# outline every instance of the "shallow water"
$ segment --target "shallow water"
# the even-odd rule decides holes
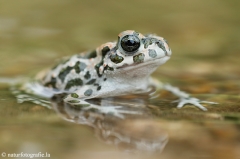
[[[1,110],[1,139],[3,142],[0,149],[9,154],[23,152],[30,153],[46,152],[55,158],[65,158],[71,155],[70,159],[79,156],[84,156],[88,158],[92,158],[100,155],[107,158],[112,158],[112,156],[119,158],[123,155],[130,158],[157,158],[161,156],[168,158],[196,158],[200,157],[207,158],[238,158],[240,145],[239,142],[239,123],[240,119],[239,114],[239,95],[223,95],[203,94],[195,96],[205,100],[217,101],[221,103],[217,105],[204,105],[208,108],[208,112],[204,112],[192,106],[186,106],[180,110],[176,108],[176,104],[171,102],[176,98],[169,93],[162,91],[157,98],[150,99],[148,93],[144,94],[89,100],[88,102],[100,107],[92,107],[75,105],[71,105],[63,102],[63,96],[59,95],[50,100],[31,95],[10,87],[6,84],[1,84],[1,101],[2,105]]]
[[[167,92],[163,91],[158,98],[149,100],[146,96],[127,96],[119,98],[97,99],[96,103],[103,104],[106,108],[84,110],[64,104],[57,99],[48,101],[49,107],[42,106],[38,103],[26,102],[19,104],[9,89],[9,85],[2,82],[0,86],[0,153],[5,152],[9,154],[22,152],[27,153],[47,152],[54,158],[174,158],[216,158],[221,159],[229,158],[234,159],[240,158],[240,85],[239,81],[240,77],[239,62],[240,55],[239,8],[239,2],[235,0],[225,1],[185,1],[180,4],[176,1],[171,2],[163,1],[124,1],[119,2],[101,1],[102,2],[56,0],[50,1],[36,1],[25,0],[16,2],[0,1],[0,77],[15,79],[19,77],[33,77],[36,73],[45,68],[54,65],[55,61],[61,57],[92,49],[105,42],[115,40],[118,33],[127,29],[134,29],[143,33],[155,33],[166,38],[170,44],[173,54],[169,62],[159,68],[153,75],[162,81],[179,87],[183,90],[202,100],[218,102],[218,105],[204,105],[209,109],[206,113],[192,106],[186,106],[180,110],[176,108],[176,103],[170,103],[177,98]],[[116,110],[106,106],[121,106]]]

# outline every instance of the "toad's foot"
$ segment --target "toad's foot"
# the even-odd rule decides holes
[[[201,106],[201,103],[212,104],[218,104],[218,103],[206,101],[202,101],[196,98],[190,97],[188,98],[181,98],[178,100],[172,102],[178,102],[177,108],[181,109],[179,108],[181,108],[186,104],[191,104],[195,106],[204,111],[207,111],[207,107],[206,109],[202,104]]]

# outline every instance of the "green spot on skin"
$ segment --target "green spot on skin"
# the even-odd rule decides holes
[[[122,62],[124,59],[122,56],[118,56],[117,54],[112,54],[110,57],[111,61],[117,64]]]
[[[66,91],[67,90],[74,86],[82,86],[83,85],[83,81],[79,78],[75,78],[77,79],[73,79],[69,81],[68,81],[67,85],[65,87]]]
[[[95,65],[95,69],[98,75],[99,78],[100,76],[101,78],[102,74],[100,74],[100,70],[99,69],[103,64],[103,60],[106,55],[110,50],[111,49],[107,46],[105,46],[102,50],[102,57],[101,61],[97,64]]]
[[[97,89],[98,91],[101,90],[101,86],[98,86]]]
[[[76,73],[80,73],[80,71],[81,71],[79,66],[80,62],[79,61],[77,62],[76,63],[73,68],[74,68]]]
[[[74,67],[67,66],[67,67],[62,69],[59,74],[58,76],[61,80],[63,83],[65,78],[66,77],[73,68]]]
[[[86,96],[91,96],[93,91],[92,89],[89,89],[85,91],[84,94]]]
[[[55,88],[56,88],[56,81],[57,83],[56,78],[52,77],[50,81],[45,84],[44,86]]]
[[[98,92],[101,88],[101,86],[100,85],[95,83],[94,86],[97,86],[97,90]]]
[[[157,55],[156,51],[152,49],[149,49],[148,52],[150,57],[155,58]]]
[[[142,41],[144,45],[145,50],[148,46],[153,44],[154,43],[159,43],[157,42],[161,41],[155,38],[149,37],[147,37],[142,40]]]
[[[152,44],[152,40],[151,42],[150,38],[146,38],[142,40],[142,41],[144,45],[145,50],[148,46]]]
[[[95,69],[98,75],[98,77],[99,77],[103,76],[101,75],[99,69],[101,65],[102,67],[103,63],[103,59],[101,62],[96,65],[95,64]]]
[[[76,73],[80,73],[82,71],[86,68],[86,64],[82,62],[78,61],[78,63],[77,61],[73,68],[75,69]]]
[[[91,75],[89,71],[88,70],[84,76],[85,79],[90,79],[91,77]]]
[[[104,72],[105,70],[114,71],[114,69],[113,68],[108,66],[107,64],[105,68],[104,67]]]
[[[105,46],[102,50],[102,58],[104,58],[106,54],[110,51],[110,48],[107,46]]]
[[[92,79],[86,83],[86,85],[90,85],[94,83],[95,83],[96,79]]]
[[[75,93],[73,93],[72,92],[71,97],[76,98],[80,97]]]
[[[157,43],[158,47],[162,49],[166,54],[167,51],[166,50],[163,42],[159,40]]]
[[[101,61],[97,64],[95,65],[95,69],[98,75],[98,77],[101,77],[102,75],[102,73],[101,75],[99,69],[103,64],[103,60],[106,55],[110,50],[111,49],[107,46],[105,46],[102,50],[102,57]]]
[[[87,54],[85,58],[90,59],[90,58],[94,58],[98,55],[97,54],[96,50],[95,50],[91,52],[88,54]]]
[[[94,86],[99,86],[99,84],[95,83]]]
[[[133,57],[133,61],[136,63],[140,63],[144,61],[144,59],[145,55],[142,53],[139,54],[134,56]]]
[[[68,103],[79,103],[81,101],[75,100],[72,100],[68,101]]]

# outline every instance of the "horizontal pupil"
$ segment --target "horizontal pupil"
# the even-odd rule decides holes
[[[135,45],[135,41],[133,40],[128,40],[126,44],[129,46],[131,46]]]
[[[123,37],[121,41],[121,45],[123,50],[127,52],[132,52],[137,50],[140,46],[140,42],[139,38],[133,35],[127,35]]]

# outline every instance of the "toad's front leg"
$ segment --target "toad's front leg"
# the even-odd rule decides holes
[[[179,99],[173,102],[178,102],[177,108],[181,108],[186,104],[192,104],[197,107],[204,111],[207,111],[207,107],[206,109],[201,103],[212,104],[216,104],[218,103],[207,101],[202,101],[196,98],[192,97],[188,94],[180,90],[179,88],[175,87],[172,86],[168,84],[164,84],[162,88],[168,91],[169,91],[175,95],[179,97]]]
[[[176,96],[180,98],[179,99],[172,102],[176,102],[178,103],[177,108],[181,109],[184,105],[189,104],[191,104],[195,106],[204,111],[207,111],[207,107],[206,109],[201,103],[212,104],[218,104],[218,103],[206,101],[202,101],[196,98],[192,97],[188,94],[180,90],[179,88],[175,87],[172,86],[168,84],[164,84],[159,81],[155,79],[151,79],[150,81],[157,89],[158,90],[162,89],[166,90],[170,92]]]

